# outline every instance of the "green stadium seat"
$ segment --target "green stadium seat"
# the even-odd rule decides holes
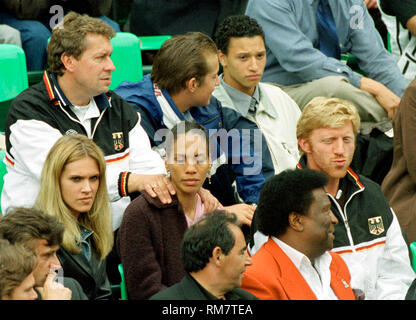
[[[128,297],[126,284],[124,274],[124,270],[122,264],[120,264],[119,263],[118,268],[120,274],[121,280],[120,286],[121,294],[121,299],[119,300],[128,300]]]
[[[173,36],[169,35],[157,35],[155,36],[139,36],[141,50],[158,50],[162,46],[163,42],[171,38]]]
[[[22,48],[18,46],[9,44],[0,44],[0,131],[4,132],[5,122],[10,104],[11,102],[17,95],[28,87],[28,83],[25,54]]]
[[[4,182],[4,176],[7,172],[7,169],[5,164],[3,161],[3,160],[5,156],[5,150],[0,150],[0,195],[2,190]],[[1,205],[0,207],[0,212],[1,210]]]
[[[164,42],[172,37],[171,35],[158,35],[154,36],[139,36],[141,50],[144,51],[158,51]],[[152,67],[151,65],[143,65],[143,74],[147,74],[151,73]]]
[[[410,242],[410,249],[412,258],[411,263],[413,269],[416,273],[416,242],[412,242],[411,244]]]
[[[141,80],[143,76],[140,43],[138,38],[134,34],[126,32],[118,32],[115,37],[111,39],[111,41],[113,48],[113,52],[111,58],[116,68],[116,69],[112,74],[110,90],[114,90],[122,81],[129,81],[136,82]]]
[[[38,83],[43,80],[42,79],[44,72],[44,70],[41,70],[37,71],[27,71],[28,77],[29,86],[30,86],[34,84]]]

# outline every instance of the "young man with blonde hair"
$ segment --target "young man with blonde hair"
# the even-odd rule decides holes
[[[356,138],[360,124],[360,119],[356,108],[350,103],[341,99],[317,97],[305,106],[297,125],[297,134],[299,146],[303,155],[297,167],[313,169],[327,173],[329,181],[325,188],[332,204],[331,209],[339,221],[335,229],[334,251],[339,253],[345,260],[350,270],[352,277],[352,287],[360,289],[364,292],[366,299],[404,299],[407,291],[415,275],[411,267],[407,247],[396,217],[380,189],[379,185],[363,176],[357,174],[349,167],[354,154]]]
[[[352,277],[351,286],[364,292],[366,299],[382,300],[387,299],[404,299],[408,289],[415,276],[410,264],[409,253],[396,216],[382,193],[378,184],[363,176],[357,174],[349,167],[355,151],[356,137],[360,124],[360,119],[356,108],[349,102],[336,98],[315,97],[305,107],[297,124],[297,136],[300,150],[303,154],[297,168],[307,168],[321,171],[327,174],[329,179],[325,189],[331,202],[331,209],[338,220],[335,230],[334,251],[341,255],[347,264]]]

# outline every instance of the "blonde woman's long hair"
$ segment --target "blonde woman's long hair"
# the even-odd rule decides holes
[[[65,225],[65,229],[62,244],[63,248],[72,253],[76,254],[81,252],[80,246],[81,240],[81,226],[93,231],[93,238],[95,247],[101,259],[105,258],[111,250],[113,246],[113,237],[111,219],[111,215],[105,177],[105,162],[103,152],[94,142],[84,135],[77,134],[75,135],[66,135],[59,139],[51,149],[45,161],[41,176],[40,191],[35,203],[35,207],[49,214],[54,216]],[[92,206],[89,212],[80,214],[78,220],[76,219],[63,199],[60,184],[60,177],[66,165],[75,161],[86,158],[90,157],[96,161],[99,169],[99,186]]]

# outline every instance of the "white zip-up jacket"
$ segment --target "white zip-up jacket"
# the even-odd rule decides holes
[[[380,186],[366,177],[356,174],[352,169],[348,169],[347,174],[343,179],[346,189],[345,204],[342,209],[336,200],[328,193],[332,204],[331,209],[338,220],[334,233],[335,237],[333,251],[338,253],[347,264],[351,275],[351,286],[362,290],[365,294],[365,299],[372,300],[403,300],[410,286],[416,275],[411,267],[408,248],[403,236],[398,220],[381,191]],[[298,167],[307,167],[303,157]]]
[[[254,117],[248,113],[248,110],[234,103],[224,87],[220,85],[216,87],[213,94],[221,103],[223,108],[229,108],[238,112],[244,117],[255,123],[265,137],[271,157],[276,175],[286,169],[294,169],[299,159],[298,144],[296,134],[296,125],[301,113],[300,109],[293,99],[282,90],[276,86],[265,83],[259,83],[258,87],[260,95],[260,99],[258,108]],[[268,157],[263,157],[264,162]]]
[[[140,174],[162,174],[166,173],[164,164],[159,154],[151,149],[148,136],[141,126],[139,116],[130,105],[113,92],[94,97],[95,103],[98,109],[97,117],[91,119],[91,130],[87,130],[70,108],[71,104],[59,87],[54,75],[45,73],[42,81],[22,92],[12,103],[6,122],[6,152],[5,161],[8,173],[4,176],[4,185],[1,197],[2,213],[6,214],[9,208],[17,206],[33,206],[39,191],[40,177],[44,162],[49,151],[54,144],[62,135],[77,133],[88,135],[91,131],[89,136],[104,152],[106,164],[106,179],[112,212],[114,230],[119,227],[125,209],[131,200],[126,193],[125,176],[128,171]]]

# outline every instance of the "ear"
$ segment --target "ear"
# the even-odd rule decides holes
[[[187,80],[186,85],[187,89],[192,93],[194,93],[197,88],[199,87],[199,83],[197,79],[194,77],[190,78],[192,79]]]
[[[66,70],[70,71],[68,72],[73,72],[74,70],[74,66],[75,58],[71,55],[69,55],[65,53],[64,52],[61,56],[61,60]]]
[[[303,138],[298,138],[298,143],[301,149],[302,149],[305,154],[307,154],[311,152],[311,148],[310,144],[308,140]]]
[[[302,232],[304,230],[303,221],[303,215],[300,214],[296,212],[291,212],[288,217],[289,223],[290,228],[298,232]]]
[[[218,267],[220,267],[222,262],[223,253],[221,248],[217,246],[217,247],[214,248],[212,254],[212,260],[214,264]]]
[[[218,57],[221,64],[223,68],[226,67],[227,63],[227,58],[225,54],[220,50],[218,50]]]

